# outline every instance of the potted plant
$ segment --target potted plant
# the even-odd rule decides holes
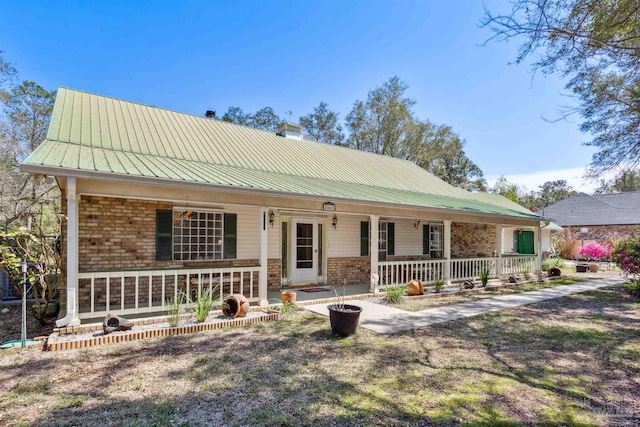
[[[362,307],[344,303],[344,291],[341,303],[339,298],[338,302],[334,304],[328,305],[329,314],[332,332],[335,335],[346,337],[355,333],[358,325],[360,313],[362,312]],[[339,297],[336,290],[336,296]]]

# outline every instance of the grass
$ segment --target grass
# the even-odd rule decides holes
[[[597,426],[614,422],[603,415],[612,407],[640,416],[637,397],[640,393],[640,303],[617,289],[603,289],[391,335],[379,335],[361,328],[356,335],[342,340],[331,335],[328,318],[306,313],[294,314],[281,321],[213,332],[154,339],[49,354],[32,349],[0,353],[0,425],[192,426],[373,425],[503,426],[538,425]]]
[[[485,290],[481,292],[455,294],[439,298],[430,298],[418,300],[410,300],[408,299],[401,303],[395,304],[392,306],[409,311],[417,311],[467,302],[483,299],[490,298],[501,295],[525,292],[567,285],[581,282],[587,280],[583,278],[573,277],[567,277],[561,279],[538,283],[539,282],[527,283],[506,288],[496,289],[489,287]]]

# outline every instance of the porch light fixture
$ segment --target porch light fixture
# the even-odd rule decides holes
[[[417,229],[418,229],[421,221],[418,218],[414,223],[414,228]]]
[[[275,213],[272,211],[270,211],[269,216],[269,222],[271,226],[272,227],[273,227],[275,219]]]
[[[337,228],[338,220],[337,216],[335,214],[332,220],[332,224],[335,230]]]

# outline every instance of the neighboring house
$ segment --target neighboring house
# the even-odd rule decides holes
[[[375,292],[379,283],[370,279],[377,273],[382,286],[416,278],[428,283],[439,277],[449,281],[476,278],[482,268],[489,268],[494,276],[539,270],[541,217],[499,195],[469,192],[449,185],[409,161],[302,139],[301,127],[284,123],[276,133],[63,88],[59,89],[46,141],[25,160],[20,169],[31,174],[54,176],[61,188],[67,221],[63,225],[63,251],[67,281],[62,303],[67,312],[57,325],[73,325],[102,316],[108,311],[125,315],[164,311],[165,302],[183,291],[192,296],[206,286],[222,293],[241,292],[253,303],[269,304],[269,293],[301,284],[369,284]],[[527,234],[527,255],[503,256],[504,227],[514,227]]]
[[[577,240],[572,252],[573,257],[579,257],[580,247],[589,241],[612,242],[640,234],[640,192],[621,193],[598,195],[590,195],[583,193],[579,193],[545,208],[540,212],[544,217],[553,219],[555,223],[564,228],[569,228],[574,234]]]

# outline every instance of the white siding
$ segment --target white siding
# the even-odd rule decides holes
[[[414,220],[398,219],[389,221],[395,223],[395,256],[411,256],[422,255],[423,245],[423,225],[429,223],[420,223],[418,229],[414,228]]]
[[[368,217],[362,217],[350,215],[343,215],[337,214],[338,222],[336,229],[330,225],[327,228],[327,255],[329,258],[346,257],[360,257],[360,221],[368,221]]]
[[[502,236],[502,249],[504,254],[513,253],[514,251],[514,245],[513,234],[516,229],[515,227],[503,227]]]
[[[268,259],[279,259],[281,256],[281,223],[280,214],[274,210],[275,216],[273,226],[269,223],[269,219],[267,215],[267,219],[268,237],[267,235],[268,243]]]
[[[541,248],[542,252],[551,252],[551,230],[542,228],[542,243]]]
[[[233,206],[225,207],[225,212],[237,214],[237,259],[259,259],[259,238],[260,216],[260,210],[255,207]]]

